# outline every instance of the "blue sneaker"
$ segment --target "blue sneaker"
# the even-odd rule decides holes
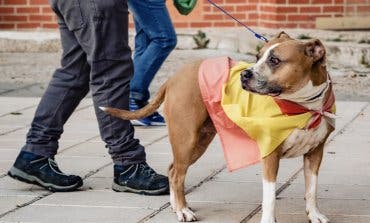
[[[133,125],[138,126],[164,126],[166,125],[164,117],[159,114],[158,112],[154,112],[154,113],[142,119],[137,120],[133,120],[131,121]],[[132,99],[130,99],[129,105],[130,111],[135,111],[140,109],[147,105],[148,103],[147,101],[143,101]]]
[[[53,158],[40,156],[29,152],[21,151],[16,160],[14,164],[11,168],[8,173],[9,176],[17,180],[28,183],[38,185],[47,189],[54,192],[60,192],[73,191],[82,186],[83,184],[81,177],[73,175],[67,175],[62,172]]]

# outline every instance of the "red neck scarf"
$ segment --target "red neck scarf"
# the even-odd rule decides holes
[[[312,110],[305,107],[297,103],[287,100],[274,98],[275,101],[278,105],[283,113],[289,115],[296,115],[308,112],[312,112],[313,118],[307,127],[307,129],[309,129],[317,127],[321,122],[323,116],[328,116],[325,114],[329,113],[333,114],[332,109],[333,108],[335,101],[335,97],[331,86],[330,85],[329,90],[330,92],[323,106],[320,110]]]

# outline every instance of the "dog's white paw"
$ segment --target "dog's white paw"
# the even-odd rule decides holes
[[[272,216],[262,216],[260,223],[276,223],[276,221],[274,217]]]
[[[262,216],[260,223],[276,223],[276,221],[274,217],[272,216]]]
[[[276,222],[273,218],[271,219],[261,219],[260,223],[276,223]]]
[[[197,219],[194,212],[192,211],[187,207],[184,208],[180,210],[177,210],[176,212],[178,220],[178,221],[183,222],[188,222],[197,221]]]
[[[311,223],[329,223],[329,219],[324,215],[319,212],[320,211],[314,210],[312,210],[308,212],[308,218],[309,218]]]

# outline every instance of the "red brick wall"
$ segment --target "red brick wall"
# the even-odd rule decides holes
[[[0,0],[0,29],[20,29],[53,28],[57,27],[55,18],[54,14],[50,8],[48,4],[48,0]]]
[[[322,17],[361,16],[370,15],[370,0],[213,0],[236,17],[248,25],[271,28],[315,28],[315,18]],[[57,27],[55,17],[48,4],[48,0],[0,0],[0,29],[34,29],[39,28],[44,29]],[[177,28],[227,27],[236,27],[237,24],[224,15],[217,9],[209,4],[207,0],[199,0],[196,8],[189,16],[180,16],[172,5],[173,0],[167,0],[167,4],[174,23]]]

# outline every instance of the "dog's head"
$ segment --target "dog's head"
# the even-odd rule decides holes
[[[315,87],[320,85],[326,82],[327,76],[325,65],[325,49],[322,43],[318,39],[314,39],[307,42],[304,42],[293,39],[285,33],[281,32],[276,36],[264,45],[257,56],[257,61],[252,67],[241,72],[241,80],[243,89],[260,94],[274,96],[278,96],[283,98],[295,93],[308,85]]]

